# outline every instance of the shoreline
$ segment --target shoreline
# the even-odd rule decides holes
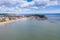
[[[18,18],[14,20],[7,20],[4,22],[0,22],[0,24],[4,24],[13,22],[21,20],[24,20],[35,19],[35,17],[25,17],[23,18],[19,18],[18,20]]]
[[[3,24],[10,23],[18,20],[7,20],[9,21],[1,22],[0,23],[1,24]]]
[[[0,22],[0,24],[4,24],[13,22],[21,20],[27,20],[29,18],[19,18],[21,19],[12,20],[8,20],[4,22]]]

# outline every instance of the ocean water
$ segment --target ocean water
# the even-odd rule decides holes
[[[57,15],[45,15],[49,18],[46,20],[34,20],[36,19],[30,20],[22,20],[10,23],[6,24],[0,24],[0,40],[60,40],[60,14],[59,16]]]

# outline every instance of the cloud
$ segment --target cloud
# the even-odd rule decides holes
[[[29,2],[26,0],[0,0],[0,12],[22,12],[20,13],[29,12],[34,12],[38,10],[38,9],[42,10],[39,8],[43,8],[43,9],[48,7],[51,6],[55,6],[60,5],[60,0],[34,0],[30,2]]]

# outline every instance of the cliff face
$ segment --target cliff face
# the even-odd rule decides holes
[[[48,18],[44,15],[34,14],[35,15],[31,15],[23,16],[30,19],[42,20],[46,20]]]

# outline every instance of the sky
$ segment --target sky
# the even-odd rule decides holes
[[[60,0],[0,0],[0,13],[12,13],[21,14],[25,14],[28,13],[26,14],[33,13],[60,13]]]

